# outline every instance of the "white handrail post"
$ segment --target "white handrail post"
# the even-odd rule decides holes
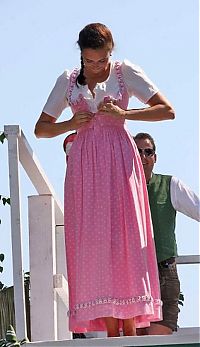
[[[20,191],[19,163],[19,156],[18,139],[20,135],[20,129],[18,125],[14,126],[5,126],[4,130],[8,143],[9,174],[10,197],[11,203],[11,227],[12,247],[13,269],[14,295],[15,314],[16,328],[16,333],[19,340],[23,339],[27,337],[26,316],[25,304],[24,281],[23,267],[22,234],[21,214]]]
[[[61,295],[57,295],[57,309],[58,331],[58,339],[61,340],[68,339],[72,339],[72,334],[69,330],[68,325],[69,327],[69,319],[67,316],[67,312],[69,308],[69,303],[67,278],[66,257],[65,237],[64,230],[64,226],[62,225],[57,225],[56,228],[56,264],[57,274],[56,280],[60,282],[62,288],[62,292],[64,297],[64,300],[61,299]],[[55,289],[58,291],[58,288]]]
[[[55,275],[56,271],[55,248],[55,205],[52,195],[28,196],[29,222],[29,238],[30,260],[30,280],[31,320],[31,341],[57,340],[57,311],[56,294],[54,290],[53,276]]]

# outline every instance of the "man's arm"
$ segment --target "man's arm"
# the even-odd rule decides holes
[[[200,221],[200,201],[197,195],[187,186],[180,180],[175,177],[172,177],[171,182],[170,189],[171,197],[171,201],[174,208],[176,210],[193,219],[197,221]]]

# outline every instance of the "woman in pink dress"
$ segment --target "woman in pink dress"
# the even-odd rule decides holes
[[[119,336],[121,328],[124,335],[136,335],[136,327],[143,327],[162,319],[159,283],[151,220],[145,179],[140,157],[135,144],[126,127],[125,120],[159,121],[174,118],[174,112],[170,104],[139,67],[126,60],[122,62],[115,62],[111,60],[114,44],[111,32],[104,24],[92,23],[80,30],[78,42],[81,54],[81,69],[74,69],[71,73],[67,70],[58,78],[34,130],[37,137],[53,137],[69,131],[77,130],[77,135],[70,150],[65,181],[65,202],[64,206],[67,262],[69,293],[69,323],[71,331],[76,332],[107,330],[108,336]],[[132,95],[149,106],[139,109],[127,110],[129,99]],[[55,122],[63,110],[70,106],[74,117],[63,122]]]

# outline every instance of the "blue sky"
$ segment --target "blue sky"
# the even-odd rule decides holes
[[[0,131],[7,124],[19,124],[61,200],[63,200],[63,183],[65,171],[65,159],[62,147],[64,135],[51,139],[36,139],[33,133],[34,126],[51,89],[56,79],[66,68],[71,69],[80,64],[80,55],[76,43],[79,31],[89,22],[102,22],[112,30],[115,42],[114,59],[122,60],[126,58],[142,67],[143,69],[172,103],[176,112],[176,120],[151,123],[137,121],[128,123],[129,130],[133,135],[142,131],[148,132],[156,139],[158,160],[154,171],[177,176],[198,193],[199,160],[198,87],[198,0],[192,0],[125,0],[120,2],[108,0],[96,2],[90,0],[71,2],[64,0],[20,0],[16,1],[0,0],[0,40],[1,44],[0,67],[0,93],[1,97],[0,118]],[[198,277],[199,265],[182,265],[178,268],[181,281],[181,288],[185,296],[185,303],[179,315],[179,326],[199,326],[197,303],[199,299]],[[196,222],[178,213],[176,231],[179,254],[199,254],[199,228]],[[7,286],[12,284],[9,207],[0,207],[0,214],[2,221],[0,228],[0,252],[5,253],[4,271],[0,278]],[[21,169],[23,235],[24,241],[24,269],[28,272],[28,251],[27,196],[35,194],[35,190]],[[9,197],[7,160],[7,144],[0,146],[1,168],[0,193]],[[59,120],[64,120],[70,118],[70,110],[66,109]],[[130,103],[130,108],[142,106],[134,98]]]

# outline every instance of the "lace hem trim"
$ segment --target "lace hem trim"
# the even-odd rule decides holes
[[[143,296],[138,296],[126,299],[110,298],[103,298],[94,300],[84,303],[82,303],[74,305],[74,309],[68,311],[68,315],[75,315],[78,310],[82,309],[86,309],[99,305],[105,304],[124,305],[128,305],[140,302],[145,302],[149,303],[152,302],[156,305],[162,305],[162,301],[159,299],[154,299],[150,296],[149,295],[145,295]]]

